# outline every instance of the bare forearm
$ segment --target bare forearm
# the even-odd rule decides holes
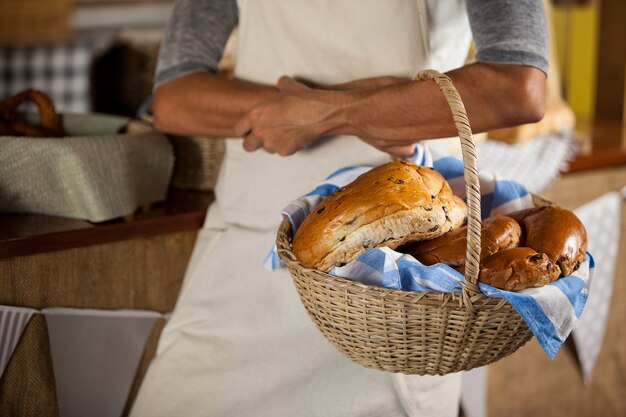
[[[277,90],[275,87],[256,84],[239,80],[231,80],[207,73],[193,73],[173,80],[158,87],[155,93],[155,101],[153,107],[156,128],[165,132],[181,134],[200,135],[214,137],[231,137],[235,135],[233,128],[237,121],[252,108],[266,99],[276,94]]]
[[[344,92],[333,92],[334,96],[326,96],[334,110],[327,120],[331,120],[329,133],[353,134],[364,138],[381,139],[402,142],[457,135],[448,105],[435,83],[430,81],[393,84],[375,90]],[[467,66],[449,73],[465,104],[473,131],[479,132],[537,121],[543,116],[545,76],[542,72],[534,68],[508,65],[476,64]]]

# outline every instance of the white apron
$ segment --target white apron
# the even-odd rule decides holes
[[[246,153],[240,139],[230,139],[216,191],[216,202],[210,207],[205,227],[201,230],[174,314],[162,334],[157,351],[133,408],[132,416],[300,417],[429,416],[444,417],[457,415],[461,376],[431,377],[404,376],[367,369],[352,363],[335,350],[314,327],[299,300],[287,271],[265,272],[262,261],[273,244],[281,210],[290,200],[311,190],[324,176],[345,165],[385,163],[389,157],[353,137],[334,137],[287,158],[260,152]],[[427,4],[419,0],[241,0],[236,77],[271,85],[284,73],[320,83],[340,83],[359,78],[387,75],[411,77],[419,70],[430,66],[443,72],[463,65],[471,39],[463,0],[432,1]]]

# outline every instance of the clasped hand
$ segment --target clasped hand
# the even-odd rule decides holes
[[[245,150],[250,152],[263,148],[265,151],[283,156],[291,155],[310,146],[322,136],[331,134],[354,133],[346,129],[349,123],[344,110],[349,106],[352,97],[346,93],[354,89],[375,88],[406,80],[393,77],[388,77],[357,81],[324,89],[314,89],[285,75],[277,82],[278,94],[259,104],[252,109],[237,122],[234,129],[236,135],[244,138],[243,146]],[[414,143],[399,143],[363,134],[357,134],[365,142],[395,157],[409,157],[414,151]]]

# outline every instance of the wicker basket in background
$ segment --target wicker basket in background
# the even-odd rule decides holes
[[[302,302],[311,318],[321,332],[339,351],[358,364],[379,370],[424,375],[446,374],[471,369],[488,364],[514,352],[532,338],[532,333],[521,317],[506,299],[488,298],[478,288],[479,261],[481,249],[480,185],[476,165],[476,156],[469,123],[461,98],[448,77],[434,71],[424,71],[417,75],[420,80],[435,80],[449,103],[460,138],[463,152],[468,211],[467,260],[461,293],[409,292],[371,286],[303,267],[297,260],[292,250],[291,225],[288,219],[284,219],[279,229],[276,243],[280,257],[289,269]]]
[[[180,189],[203,191],[212,191],[215,187],[225,151],[225,143],[224,139],[195,136],[178,136],[170,135],[170,140],[173,146],[176,161],[171,182],[172,187]]]

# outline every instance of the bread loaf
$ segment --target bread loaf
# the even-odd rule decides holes
[[[341,266],[351,261],[367,249],[380,246],[387,246],[393,249],[409,241],[436,238],[463,224],[467,211],[464,201],[453,195],[448,184],[442,176],[431,168],[422,167],[408,161],[394,161],[368,171],[346,186],[341,188],[321,202],[304,221],[294,236],[293,247],[295,255],[303,266],[327,272],[334,266]]]
[[[435,239],[414,243],[400,249],[401,252],[410,254],[425,265],[432,265],[436,263],[444,263],[464,273],[467,245],[467,225]],[[483,220],[481,230],[481,261],[491,255],[501,250],[518,246],[520,241],[521,231],[519,224],[512,218],[500,215],[496,215]]]
[[[545,285],[557,279],[561,273],[559,267],[553,263],[546,254],[539,253],[533,249],[526,247],[519,247],[502,250],[486,258],[482,263],[479,278],[480,281],[498,288],[510,291],[516,291],[531,287],[537,287]]]
[[[523,245],[532,248],[541,253],[545,253],[553,263],[557,264],[564,276],[568,276],[579,268],[585,257],[587,249],[587,237],[585,228],[575,214],[558,206],[545,206],[519,211],[509,215],[519,222],[523,230]]]

